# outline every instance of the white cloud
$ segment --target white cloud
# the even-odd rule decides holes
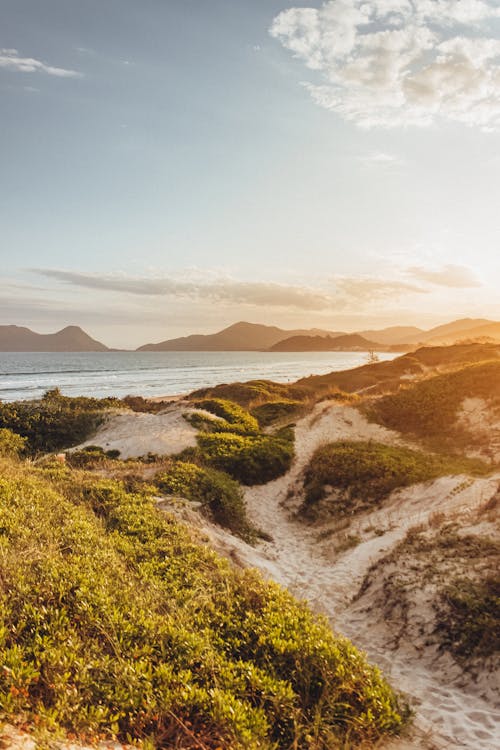
[[[339,293],[347,298],[350,304],[355,300],[364,306],[370,303],[384,301],[388,300],[394,302],[411,294],[420,294],[427,293],[427,290],[413,284],[397,280],[391,280],[368,277],[346,277],[338,276],[333,279]]]
[[[497,0],[329,0],[320,8],[292,8],[279,13],[269,32],[310,69],[319,72],[323,81],[305,84],[317,103],[364,127],[408,125],[426,125],[441,117],[489,129],[500,128],[500,40],[494,35],[493,24],[500,16]]]
[[[186,279],[173,276],[135,277],[117,273],[104,275],[100,274],[75,272],[56,269],[33,269],[43,276],[76,286],[100,290],[147,296],[167,296],[193,300],[202,299],[225,304],[237,304],[294,308],[304,310],[317,311],[329,308],[335,302],[328,293],[316,288],[267,282],[240,281],[225,277],[209,278],[203,281],[199,279],[199,274],[187,274]]]
[[[0,68],[23,73],[44,73],[53,76],[64,78],[75,78],[80,77],[83,75],[77,71],[51,66],[33,58],[26,58],[20,57],[17,49],[0,49]]]
[[[413,293],[426,293],[425,289],[403,280],[391,280],[367,277],[345,277],[337,276],[327,281],[324,287],[257,281],[242,281],[209,273],[189,270],[181,275],[161,276],[157,274],[150,277],[126,275],[122,273],[102,274],[54,269],[32,269],[36,274],[76,287],[146,297],[165,297],[179,300],[204,301],[231,307],[239,305],[265,308],[269,307],[311,312],[339,311],[349,309],[355,304],[357,309],[369,309],[373,303],[382,300],[394,302]]]
[[[440,268],[429,268],[421,266],[411,267],[407,269],[407,274],[415,279],[436,285],[453,288],[473,288],[483,286],[471,269],[464,266],[452,264],[448,264]]]

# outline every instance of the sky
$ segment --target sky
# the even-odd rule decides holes
[[[75,323],[110,346],[129,347],[196,332],[211,333],[241,319],[285,327],[319,327],[334,331],[407,324],[426,328],[460,317],[500,318],[500,10],[498,0],[335,0],[294,4],[291,0],[17,0],[0,0],[0,254],[1,266],[0,324],[25,325],[44,334]]]

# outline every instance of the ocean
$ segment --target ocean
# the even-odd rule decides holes
[[[0,352],[0,401],[10,401],[39,398],[50,388],[58,387],[63,394],[70,396],[110,396],[141,395],[145,397],[170,396],[188,392],[204,386],[256,379],[268,379],[280,382],[289,382],[312,374],[316,375],[352,368],[367,362],[367,355],[363,352],[302,352],[298,353],[264,352],[118,352],[80,353],[22,353]],[[379,355],[380,359],[389,360],[398,355],[385,353]]]

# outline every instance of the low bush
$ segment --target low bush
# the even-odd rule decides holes
[[[486,576],[483,580],[475,581],[465,578],[454,578],[441,594],[437,605],[438,615],[438,625],[437,630],[443,648],[450,651],[458,658],[483,657],[500,652],[500,574],[496,572]]]
[[[227,400],[214,398],[194,402],[193,406],[216,415],[220,419],[214,420],[206,420],[207,427],[213,431],[227,431],[234,432],[238,434],[257,434],[259,431],[259,422],[238,404]]]
[[[6,428],[0,428],[0,456],[9,456],[13,457],[21,455],[25,451],[27,439]]]
[[[119,458],[121,452],[115,449],[105,450],[102,447],[94,445],[89,445],[80,450],[71,451],[66,454],[66,460],[69,465],[76,468],[85,468],[90,469],[99,467],[104,465]]]
[[[375,442],[358,442],[340,441],[323,446],[316,450],[305,470],[304,477],[305,500],[302,511],[314,515],[314,506],[327,495],[327,488],[340,491],[333,499],[331,509],[333,513],[340,515],[362,509],[380,501],[394,490],[449,474],[458,474],[468,472],[485,473],[487,468],[481,461],[457,459]]]
[[[27,438],[27,449],[32,453],[43,451],[55,451],[73,446],[86,440],[98,427],[103,422],[106,410],[123,408],[122,402],[115,398],[99,399],[81,397],[73,398],[63,396],[57,388],[47,392],[41,400],[0,403],[0,428],[7,428]]]
[[[242,383],[222,384],[209,388],[201,389],[191,394],[190,399],[210,398],[225,399],[236,403],[248,409],[270,401],[285,400],[291,400],[306,401],[311,395],[311,389],[304,385],[275,383],[267,380],[255,380]]]
[[[0,459],[0,720],[20,721],[46,729],[63,729],[84,738],[116,737],[128,743],[147,741],[147,746],[236,750],[324,750],[378,740],[382,734],[397,732],[404,722],[405,711],[381,676],[349,642],[333,635],[325,622],[312,616],[308,609],[274,584],[266,583],[253,571],[239,573],[206,548],[194,545],[184,527],[156,510],[154,500],[144,493],[127,493],[121,484],[62,467],[37,469]]]
[[[303,402],[296,400],[283,400],[279,401],[273,401],[258,405],[251,410],[252,416],[256,418],[261,427],[266,427],[278,422],[291,419],[301,415],[304,409]]]
[[[155,476],[154,482],[162,492],[174,495],[179,495],[193,501],[200,502],[209,512],[214,521],[246,540],[251,541],[255,540],[256,532],[248,521],[243,494],[240,484],[223,472],[214,469],[201,467],[195,464],[177,461],[166,471],[161,472]]]
[[[293,430],[281,431],[275,435],[243,435],[219,432],[197,435],[199,450],[202,461],[208,465],[226,472],[235,479],[247,485],[264,484],[284,474],[289,470],[294,454]]]

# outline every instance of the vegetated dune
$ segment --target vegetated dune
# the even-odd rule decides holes
[[[254,571],[238,571],[193,538],[193,534],[171,516],[158,512],[151,486],[138,484],[133,491],[122,483],[47,457],[37,465],[16,458],[26,440],[2,427],[0,434],[0,516],[1,520],[0,593],[0,717],[39,731],[59,730],[71,733],[71,737],[112,738],[156,747],[217,750],[272,750],[291,747],[324,749],[347,746],[372,746],[381,738],[402,729],[406,709],[381,676],[345,638],[333,634],[329,627],[278,585],[266,582]]]
[[[370,590],[357,600],[369,570],[401,543],[414,526],[438,531],[451,521],[459,523],[464,533],[479,522],[469,516],[491,503],[500,483],[500,472],[476,478],[462,474],[446,476],[394,491],[380,501],[362,509],[353,516],[331,512],[308,524],[296,513],[303,501],[303,476],[312,455],[325,442],[333,440],[366,441],[372,439],[394,446],[404,444],[399,435],[367,422],[354,407],[325,403],[317,406],[311,415],[296,425],[296,461],[289,474],[264,487],[248,489],[246,496],[250,519],[256,524],[271,531],[274,540],[252,556],[237,550],[233,555],[258,566],[329,616],[335,627],[352,638],[380,664],[393,683],[413,697],[416,714],[416,733],[408,747],[496,749],[500,741],[499,694],[491,687],[499,684],[499,666],[491,659],[483,668],[489,679],[482,678],[478,685],[468,678],[467,665],[448,653],[444,658],[437,650],[436,641],[426,641],[421,636],[413,643],[413,629],[408,627],[407,648],[394,649],[401,623],[367,600]],[[454,574],[467,580],[469,573],[468,560],[456,558]],[[454,583],[443,565],[443,586]],[[488,628],[498,629],[498,613],[493,614]],[[417,586],[412,593],[416,598],[414,608],[419,608],[418,579],[416,575]],[[475,530],[482,537],[491,535],[491,528]],[[428,629],[434,628],[437,619],[429,617]],[[433,576],[433,568],[430,562],[425,576]],[[476,662],[476,675],[482,666]],[[428,609],[434,606],[432,595]],[[398,567],[397,550],[394,565]],[[441,668],[445,660],[448,669]]]
[[[379,746],[399,750],[422,748],[426,750],[497,750],[500,744],[500,726],[498,644],[493,638],[498,631],[498,493],[500,474],[497,465],[467,458],[469,443],[440,441],[441,453],[432,453],[418,431],[406,429],[411,422],[407,416],[389,426],[368,420],[363,410],[415,393],[413,404],[425,403],[420,388],[447,394],[433,403],[442,432],[456,435],[466,398],[482,398],[490,409],[496,397],[495,361],[462,368],[465,363],[498,357],[498,348],[474,346],[419,350],[409,363],[407,356],[330,376],[338,382],[307,378],[306,384],[279,385],[264,381],[205,389],[166,413],[176,416],[157,429],[172,446],[181,423],[189,428],[189,444],[179,440],[180,456],[124,461],[94,449],[68,454],[67,463],[84,466],[94,477],[117,480],[126,491],[143,492],[144,486],[154,487],[160,508],[180,515],[238,568],[257,567],[328,618],[336,630],[349,637],[383,668],[392,685],[408,694],[416,713],[413,732],[402,740]],[[133,415],[137,429],[137,448],[153,448],[135,453],[159,453],[160,439],[143,442],[142,429],[154,436],[153,421],[144,424]],[[374,400],[371,389],[363,396],[367,376],[390,393]],[[296,747],[335,748],[337,741],[307,743]],[[259,466],[270,468],[269,481],[259,484]],[[303,513],[308,493],[314,513]],[[281,429],[294,418],[294,433]],[[162,414],[149,415],[161,425]],[[53,482],[54,468],[47,475]]]
[[[483,457],[497,463],[500,457],[500,361],[491,361],[465,366],[453,372],[445,373],[417,382],[375,401],[367,409],[372,418],[387,426],[413,437],[451,450]]]

